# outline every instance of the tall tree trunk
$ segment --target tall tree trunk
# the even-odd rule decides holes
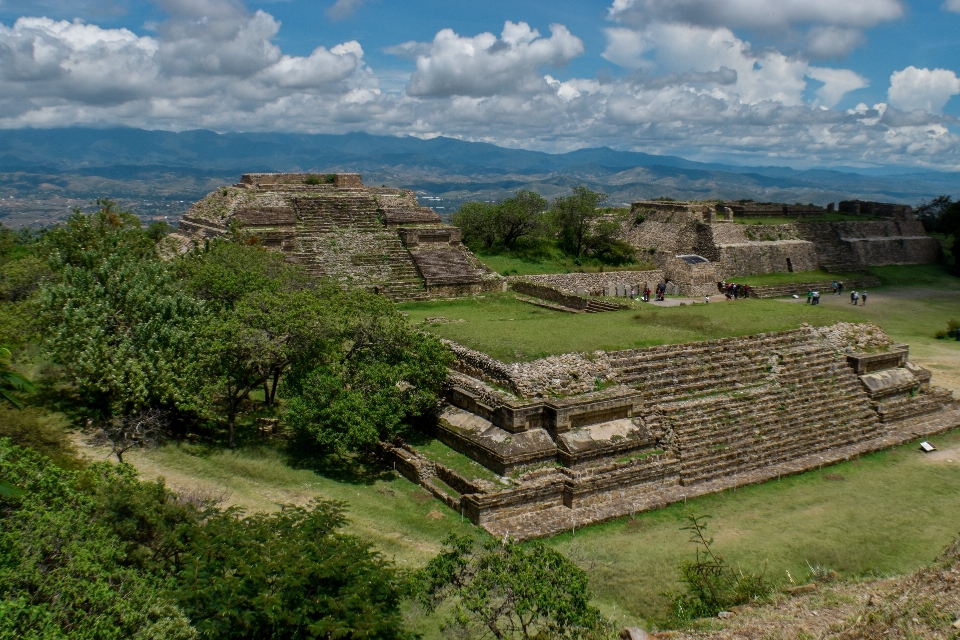
[[[230,449],[235,449],[235,444],[234,436],[235,430],[235,424],[236,408],[237,400],[231,399],[230,405],[228,411],[228,445]]]
[[[276,370],[273,375],[272,386],[270,394],[270,403],[271,405],[275,404],[275,398],[279,380],[281,375],[281,370]]]

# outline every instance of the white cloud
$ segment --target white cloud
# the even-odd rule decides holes
[[[851,70],[816,67],[808,67],[807,75],[815,80],[822,82],[823,86],[815,91],[818,98],[817,104],[832,108],[841,100],[846,93],[869,86],[869,82],[864,78]]]
[[[783,44],[793,43],[809,57],[815,59],[842,58],[864,41],[863,29],[902,17],[904,10],[901,0],[616,0],[608,10],[609,19],[638,29],[653,23],[677,23],[712,28],[751,29],[766,36],[768,41]]]
[[[611,18],[627,22],[642,23],[653,21],[673,21],[706,26],[749,27],[784,27],[808,24],[816,24],[863,28],[902,17],[903,7],[899,0],[847,0],[840,2],[833,0],[615,0],[608,12]]]
[[[477,97],[516,92],[534,92],[546,90],[548,86],[538,70],[544,66],[557,67],[563,66],[584,52],[583,42],[562,25],[556,24],[550,26],[551,34],[550,38],[542,38],[539,32],[524,22],[515,23],[507,21],[499,39],[491,33],[482,33],[473,37],[461,37],[451,29],[444,29],[437,33],[427,53],[421,53],[417,58],[416,67],[407,90],[408,95],[426,97],[469,96]],[[411,51],[416,49],[412,42],[401,46]]]
[[[724,87],[716,89],[726,97],[735,97],[748,105],[770,100],[787,105],[801,105],[807,84],[805,75],[825,83],[817,92],[820,104],[833,107],[847,92],[867,86],[865,79],[852,71],[813,67],[803,59],[787,56],[774,50],[754,51],[749,42],[743,41],[726,28],[713,29],[676,23],[654,23],[640,30],[618,27],[607,30],[608,45],[602,56],[623,67],[678,74],[678,83],[713,83]],[[728,69],[726,76],[712,77],[703,74],[717,73],[722,69]]]
[[[946,0],[941,7],[943,10],[948,11],[960,13],[960,0]]]
[[[960,145],[953,117],[911,110],[891,87],[891,104],[837,111],[831,107],[867,82],[853,71],[812,65],[806,58],[752,45],[725,27],[660,22],[611,24],[605,57],[632,71],[624,77],[583,78],[555,70],[583,53],[584,44],[564,26],[554,25],[548,38],[524,23],[507,22],[501,34],[463,37],[444,29],[430,42],[401,44],[387,50],[418,61],[412,78],[393,69],[379,74],[365,64],[360,42],[327,43],[305,56],[292,56],[276,44],[280,23],[264,11],[249,11],[237,0],[160,0],[167,16],[149,36],[77,22],[25,17],[10,26],[0,25],[0,127],[118,125],[168,129],[269,130],[337,133],[361,130],[376,134],[456,137],[554,151],[601,145],[688,156],[695,159],[837,164],[911,164],[960,169]],[[941,78],[937,71],[917,70],[942,79],[931,84],[899,76],[896,84],[908,96],[927,95],[921,107],[936,111],[949,97],[954,76]]]
[[[893,106],[906,111],[917,110],[939,113],[951,97],[960,93],[960,81],[954,71],[942,69],[918,69],[912,65],[900,71],[894,72],[890,78],[890,87],[888,91],[888,99]]]
[[[335,4],[329,7],[326,11],[327,16],[333,21],[337,21],[345,19],[351,16],[364,5],[366,0],[336,0]]]

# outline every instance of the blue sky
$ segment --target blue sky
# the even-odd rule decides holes
[[[325,1],[161,0],[0,0],[0,127],[125,126],[179,130],[195,128],[242,131],[367,132],[386,135],[447,136],[551,152],[599,145],[733,163],[808,166],[911,166],[960,171],[960,0],[611,0],[596,2],[332,0]]]

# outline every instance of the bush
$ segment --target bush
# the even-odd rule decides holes
[[[947,329],[939,331],[935,333],[935,339],[953,339],[960,340],[960,320],[952,319],[947,322]]]
[[[686,585],[686,592],[682,594],[665,593],[671,600],[670,615],[673,623],[682,623],[696,618],[713,617],[722,611],[766,597],[772,590],[772,585],[765,581],[763,573],[757,574],[735,569],[724,560],[723,556],[712,549],[713,539],[706,537],[707,520],[710,516],[688,516],[689,525],[680,529],[691,532],[691,542],[698,546],[694,560],[686,560],[680,565],[681,581]]]

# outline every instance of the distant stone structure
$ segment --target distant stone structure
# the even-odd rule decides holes
[[[436,436],[441,441],[504,477],[499,484],[465,477],[406,448],[386,447],[399,471],[496,536],[523,539],[545,536],[709,493],[801,472],[960,426],[960,412],[948,391],[930,386],[930,372],[908,361],[908,346],[892,343],[877,326],[841,323],[832,326],[630,350],[554,356],[531,362],[507,364],[454,343],[447,343],[456,355]]]
[[[830,210],[815,206],[741,202],[710,203],[643,201],[632,204],[630,222],[623,223],[622,238],[653,259],[657,266],[688,295],[704,295],[709,268],[713,267],[717,280],[764,273],[810,271],[819,268],[833,272],[858,272],[869,266],[936,262],[941,253],[939,243],[926,235],[923,225],[915,219],[909,206],[855,201],[840,203],[842,212],[889,219],[835,222],[816,220]],[[771,225],[733,224],[740,217],[795,217],[797,222]],[[691,254],[703,256],[711,265],[685,267],[677,262],[677,257]]]
[[[359,174],[260,173],[243,175],[238,184],[218,189],[191,207],[171,240],[182,250],[235,228],[266,247],[283,253],[317,277],[327,277],[347,287],[362,287],[399,301],[461,295],[506,288],[504,279],[481,263],[461,242],[460,230],[442,223],[435,211],[419,205],[412,190],[365,187]]]

